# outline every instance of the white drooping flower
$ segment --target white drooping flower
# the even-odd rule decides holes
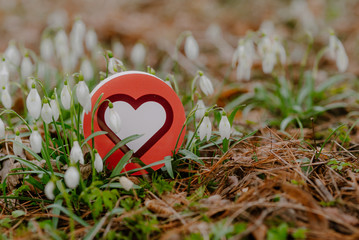
[[[29,137],[31,149],[36,153],[40,153],[42,148],[42,138],[40,134],[37,129],[37,127],[36,126],[30,135],[30,137]]]
[[[132,49],[130,57],[131,62],[136,66],[140,66],[144,64],[146,54],[146,50],[144,45],[141,43],[136,43],[134,47]]]
[[[50,100],[50,107],[51,107],[54,120],[55,121],[57,121],[59,117],[60,112],[59,111],[58,105],[56,100],[54,98]]]
[[[29,56],[28,53],[26,53],[21,63],[21,68],[20,66],[21,74],[21,75],[23,79],[27,79],[28,77],[32,75],[33,71],[33,66]]]
[[[116,134],[118,134],[120,132],[121,128],[121,119],[118,113],[113,107],[113,103],[110,102],[109,105],[108,122],[109,128]]]
[[[18,156],[22,156],[23,154],[23,147],[21,146],[22,142],[20,135],[20,132],[17,130],[15,134],[15,138],[14,140],[15,142],[13,144],[13,150],[14,154]],[[19,143],[21,144],[16,144]]]
[[[74,56],[78,57],[82,56],[82,55],[84,51],[83,47],[83,43],[86,31],[86,27],[83,21],[79,19],[80,20],[75,21],[70,34],[70,41],[72,53],[74,54]]]
[[[95,155],[94,166],[95,168],[98,173],[103,171],[103,161],[101,157],[97,151],[96,151]]]
[[[16,68],[16,67],[20,65],[21,57],[20,53],[15,44],[16,43],[10,42],[7,49],[5,51],[4,56],[5,54],[5,59],[10,62],[10,67],[12,66],[15,70]]]
[[[1,99],[3,106],[7,109],[11,109],[12,105],[12,99],[7,88],[5,86],[2,88]]]
[[[71,163],[76,164],[74,163],[80,162],[80,164],[84,164],[84,157],[80,146],[77,140],[76,139],[73,143],[73,145],[70,152],[70,159]]]
[[[127,191],[131,190],[133,188],[134,184],[131,180],[124,176],[121,176],[119,180],[122,187]]]
[[[192,60],[196,60],[198,58],[199,54],[199,47],[197,42],[191,33],[186,39],[185,41],[184,48],[185,55],[186,55],[188,59]]]
[[[228,118],[224,112],[223,111],[222,117],[219,124],[219,131],[221,139],[222,140],[226,138],[227,139],[229,139],[230,138],[231,128]]]
[[[90,51],[91,51],[95,50],[98,41],[96,32],[92,29],[91,29],[89,30],[88,30],[86,34],[85,39],[86,48]]]
[[[349,61],[349,60],[343,45],[341,41],[333,34],[331,34],[329,40],[329,51],[330,57],[336,61],[336,63],[337,67],[340,72],[345,72],[348,67]]]
[[[27,109],[29,113],[34,119],[38,119],[40,115],[41,111],[41,99],[39,94],[36,88],[34,83],[33,82],[32,87],[27,97],[26,102]]]
[[[284,65],[286,61],[286,54],[285,50],[278,37],[270,37],[266,35],[262,38],[261,42],[258,45],[258,51],[262,59],[262,68],[264,73],[270,73],[272,72],[274,67],[277,63],[277,57],[279,57],[280,62],[283,66]]]
[[[43,121],[47,124],[51,123],[52,121],[53,113],[50,105],[47,99],[45,97],[43,100],[43,105],[41,111],[41,117]]]
[[[203,119],[203,120],[200,126],[199,127],[198,132],[201,142],[206,136],[207,142],[210,139],[212,130],[212,125],[210,120],[207,114]]]
[[[82,73],[85,81],[89,81],[89,80],[93,79],[94,75],[94,73],[93,68],[91,63],[88,59],[84,59],[81,64],[80,70]]]
[[[241,39],[232,59],[232,66],[234,69],[237,65],[236,72],[237,70],[237,80],[242,80],[240,79],[249,80],[251,75],[251,70],[255,56],[255,52],[254,47],[252,40],[248,39],[244,40],[245,39]]]
[[[209,79],[209,78],[205,76],[202,72],[199,72],[199,84],[200,88],[205,95],[208,96],[213,94],[214,90],[212,83]]]
[[[111,74],[114,74],[121,71],[122,67],[124,66],[122,62],[118,59],[114,57],[111,57],[110,59],[109,57],[108,70]]]
[[[71,95],[69,87],[67,83],[67,81],[65,81],[64,86],[62,89],[60,96],[61,100],[61,102],[65,110],[69,110],[71,106]]]
[[[112,43],[112,51],[115,57],[120,58],[118,59],[122,59],[124,55],[125,51],[124,47],[121,42],[117,41],[116,41]]]
[[[5,58],[4,57],[0,66],[0,87],[2,90],[2,87],[6,86],[8,84],[9,80],[9,72]]]
[[[54,194],[55,186],[54,182],[51,179],[45,186],[44,192],[45,192],[46,197],[50,200],[54,200],[55,196]]]
[[[66,184],[69,188],[74,189],[79,185],[80,177],[79,171],[74,167],[72,166],[68,168],[64,175],[64,179]]]
[[[54,40],[55,42],[55,47],[56,53],[59,58],[65,58],[69,53],[69,49],[68,38],[64,30],[62,29],[59,31],[58,31],[56,35]]]
[[[77,85],[76,90],[76,95],[79,102],[85,111],[86,115],[91,109],[91,98],[88,87],[87,87],[86,83],[82,80],[80,80]]]
[[[47,61],[51,60],[54,54],[54,49],[52,41],[48,36],[41,41],[40,48],[40,54],[42,58],[42,59]]]
[[[198,121],[200,121],[205,114],[206,110],[206,109],[205,105],[202,99],[199,99],[197,102],[196,106],[195,119]]]
[[[0,139],[6,138],[5,137],[5,125],[2,119],[0,117]]]

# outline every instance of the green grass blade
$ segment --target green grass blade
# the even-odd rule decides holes
[[[133,152],[131,149],[130,151],[125,154],[118,163],[115,168],[112,172],[110,176],[110,178],[112,178],[120,174],[124,167],[128,161],[132,156]]]

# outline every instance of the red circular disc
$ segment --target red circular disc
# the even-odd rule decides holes
[[[92,109],[102,93],[103,94],[94,115],[92,120],[92,114],[93,108],[88,114],[84,114],[83,123],[84,137],[86,138],[91,135],[91,125],[93,120],[94,132],[106,130],[107,134],[94,137],[95,147],[102,158],[120,141],[136,134],[141,135],[140,137],[128,143],[121,148],[117,150],[106,160],[105,164],[108,169],[113,169],[127,151],[132,150],[134,157],[138,158],[146,165],[160,161],[169,156],[181,146],[186,128],[182,128],[185,122],[185,114],[183,106],[179,98],[172,88],[163,81],[155,76],[147,73],[135,71],[129,71],[113,75],[102,81],[91,93]],[[111,129],[109,114],[109,101],[113,102],[113,109],[119,114],[121,121],[120,131],[116,133],[115,129]],[[142,167],[137,163],[128,163],[125,167],[124,172]],[[152,167],[153,171],[161,168],[164,164],[159,164]],[[145,171],[140,171],[135,173],[136,175],[146,173]],[[93,144],[90,139],[89,144]]]

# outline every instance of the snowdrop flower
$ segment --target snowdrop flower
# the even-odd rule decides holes
[[[277,37],[275,38],[274,39],[273,44],[273,48],[276,55],[279,56],[280,63],[283,65],[285,64],[286,60],[286,53],[284,48],[279,39]]]
[[[21,145],[17,144],[18,143],[23,144],[22,143],[22,141],[20,136],[20,132],[17,130],[15,134],[16,135],[14,140],[15,142],[13,144],[13,151],[15,155],[19,156],[23,155],[23,149]],[[16,141],[17,143],[15,143]]]
[[[273,46],[271,39],[267,36],[264,36],[261,41],[258,45],[258,51],[260,55],[262,58],[262,68],[264,73],[270,73],[272,72],[276,62],[276,56],[274,51]]]
[[[1,139],[5,138],[5,125],[2,119],[0,117],[0,137]]]
[[[339,71],[342,72],[346,71],[347,68],[349,63],[348,57],[345,50],[343,45],[341,41],[332,33],[330,36],[329,41],[329,51],[330,57],[336,61],[336,64]]]
[[[70,42],[72,51],[76,57],[78,57],[82,55],[84,50],[83,49],[83,42],[85,35],[86,31],[86,27],[83,21],[79,19],[80,20],[75,21],[75,22],[71,31],[70,36]]]
[[[33,66],[32,64],[28,53],[26,53],[21,63],[21,74],[22,78],[26,79],[30,76],[32,75],[33,71]]]
[[[120,183],[125,190],[128,191],[132,189],[134,184],[131,180],[124,176],[122,176],[122,178],[121,176],[119,180],[120,182]]]
[[[95,157],[94,166],[96,170],[98,173],[103,171],[103,161],[101,157],[97,151],[96,149],[95,151]]]
[[[50,101],[50,106],[52,110],[54,121],[57,121],[59,117],[59,109],[57,103],[57,102],[54,95],[53,95],[51,100]]]
[[[45,186],[44,192],[45,192],[46,197],[50,200],[54,200],[55,196],[54,195],[55,185],[53,181],[51,179]]]
[[[7,88],[4,86],[2,89],[1,99],[3,106],[7,109],[11,109],[12,105],[12,99],[9,93]]]
[[[78,83],[76,88],[76,92],[77,98],[79,102],[84,109],[86,113],[87,114],[91,109],[91,97],[89,91],[89,90],[86,84],[83,80],[81,76],[80,79]]]
[[[205,76],[202,72],[199,72],[199,85],[203,93],[207,96],[213,94],[214,90],[212,83],[209,79],[209,78]]]
[[[184,47],[185,55],[186,55],[188,59],[192,60],[196,60],[198,58],[199,54],[199,47],[197,42],[191,33],[186,39],[185,42]]]
[[[238,63],[237,70],[237,79],[239,80],[243,79],[245,80],[249,80],[251,75],[251,70],[255,56],[255,52],[253,42],[249,39],[245,40],[241,39],[235,52],[232,59],[232,68],[236,67],[237,62]]]
[[[146,50],[144,45],[141,43],[136,43],[131,52],[131,56],[130,57],[131,61],[135,66],[139,66],[143,65],[145,58],[146,54]]]
[[[65,110],[69,110],[71,106],[71,95],[69,87],[66,80],[65,79],[64,86],[65,87],[63,87],[60,95],[61,101],[62,104]]]
[[[208,113],[206,113],[205,117],[204,117],[202,122],[200,126],[199,127],[198,131],[201,142],[206,136],[207,142],[210,138],[212,129],[212,125],[210,120],[208,116]]]
[[[112,46],[112,50],[114,54],[117,58],[122,59],[124,55],[125,50],[124,47],[121,42],[117,41],[113,42]]]
[[[203,117],[205,115],[206,109],[205,105],[202,99],[199,99],[197,102],[196,106],[195,119],[198,121],[200,121]]]
[[[84,157],[80,146],[77,140],[76,139],[73,143],[73,145],[70,152],[70,160],[72,164],[74,164],[78,162],[80,162],[80,164],[84,164]]]
[[[54,50],[52,41],[48,36],[41,41],[40,48],[40,54],[42,58],[43,59],[47,61],[51,60],[52,56],[53,58]]]
[[[86,48],[90,51],[91,51],[95,50],[98,41],[96,32],[92,29],[91,29],[89,30],[88,30],[86,34],[85,39]]]
[[[64,179],[66,184],[69,188],[74,189],[78,186],[80,180],[80,176],[79,171],[74,167],[72,166],[68,168],[64,175]]]
[[[9,81],[9,73],[6,61],[5,62],[5,58],[4,57],[0,66],[0,88],[1,88],[7,85]]]
[[[111,102],[107,105],[109,106],[108,121],[109,128],[116,134],[118,134],[120,132],[121,128],[121,119],[118,113],[113,107],[113,103]]]
[[[53,112],[47,99],[45,97],[43,100],[43,105],[41,111],[41,117],[43,121],[47,124],[51,123],[52,122]]]
[[[94,74],[91,62],[87,59],[84,59],[82,62],[80,69],[80,70],[82,73],[85,81],[89,81],[89,80],[93,79],[94,75]]]
[[[21,56],[19,51],[16,46],[14,42],[10,42],[8,47],[5,51],[4,56],[5,54],[5,59],[7,59],[11,65],[12,64],[15,68],[13,69],[16,69],[16,66],[19,66],[21,60]]]
[[[41,99],[36,88],[35,87],[35,82],[34,84],[33,82],[32,87],[27,97],[26,102],[27,109],[29,113],[34,119],[38,119],[40,115],[41,111]]]
[[[112,57],[109,60],[108,67],[108,71],[112,74],[114,74],[118,72],[122,69],[123,69],[123,65],[124,66],[122,62],[122,61],[119,60],[119,59]]]
[[[40,153],[42,148],[42,140],[41,136],[38,131],[37,127],[35,126],[29,138],[30,142],[31,149],[36,153]]]
[[[63,58],[68,55],[69,51],[68,38],[64,30],[62,29],[59,31],[58,31],[56,35],[54,40],[55,42],[55,47],[56,53],[58,57]]]
[[[224,111],[222,114],[222,117],[219,124],[219,131],[221,138],[221,140],[226,139],[224,138],[228,139],[230,138],[231,128],[228,118],[225,113]]]

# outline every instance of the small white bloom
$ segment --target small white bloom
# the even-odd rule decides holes
[[[50,102],[50,106],[52,110],[54,121],[57,121],[59,117],[60,111],[59,113],[59,109],[57,103],[55,99],[51,99]]]
[[[134,184],[131,180],[124,176],[121,176],[119,182],[120,180],[120,183],[125,190],[128,191],[132,189]]]
[[[0,137],[1,139],[5,138],[5,125],[2,119],[0,117]]]
[[[69,110],[71,106],[71,95],[70,90],[67,84],[67,82],[66,81],[60,95],[61,101],[62,104],[65,110]]]
[[[226,115],[222,115],[222,117],[219,124],[219,130],[221,138],[222,141],[224,138],[228,139],[230,138],[231,128],[228,118]]]
[[[348,67],[349,62],[348,57],[345,50],[343,45],[341,41],[333,34],[332,33],[329,39],[329,51],[330,57],[336,61],[336,63],[337,67],[340,72],[345,72]]]
[[[123,65],[122,61],[121,61],[118,59],[113,57],[109,59],[108,67],[108,71],[112,74],[116,74],[114,73],[120,72],[121,68]]]
[[[21,145],[20,144],[22,144],[22,142],[19,131],[16,131],[16,135],[14,140],[15,142],[13,144],[13,150],[14,154],[18,156],[22,156],[23,154],[23,149]],[[17,143],[21,143],[19,144],[17,144]]]
[[[91,29],[89,30],[88,30],[86,34],[85,39],[86,48],[90,51],[91,51],[95,50],[98,41],[96,32],[92,29]]]
[[[26,102],[27,109],[29,113],[34,119],[38,119],[40,115],[41,111],[41,99],[36,88],[35,89],[35,84],[33,84],[31,89],[27,97]]]
[[[94,166],[96,170],[98,173],[103,171],[103,161],[100,155],[98,154],[100,153],[96,153],[95,156]]]
[[[199,47],[197,42],[193,36],[192,34],[186,38],[184,46],[185,55],[186,55],[188,59],[192,60],[196,60],[198,58],[199,54]]]
[[[74,163],[80,162],[80,164],[84,164],[84,157],[80,146],[78,142],[79,141],[74,141],[70,153],[70,159],[71,163],[76,164]]]
[[[11,67],[13,65],[15,70],[17,66],[19,66],[21,60],[21,56],[19,51],[16,46],[15,43],[10,43],[7,49],[6,49],[4,54],[6,59],[9,61]]]
[[[200,121],[205,114],[206,110],[205,104],[204,103],[202,99],[199,99],[197,102],[196,107],[195,118],[198,121]]]
[[[212,130],[212,125],[210,120],[208,116],[205,116],[198,130],[200,139],[202,141],[206,136],[207,142],[210,139]]]
[[[37,130],[38,129],[34,129],[31,134],[29,138],[30,142],[31,149],[36,153],[40,153],[42,148],[42,140],[41,136]]]
[[[204,75],[201,73],[200,72],[199,85],[203,93],[207,96],[213,94],[214,90],[212,83],[209,79],[209,78]]]
[[[78,84],[77,83],[76,92],[77,98],[79,102],[84,109],[86,114],[91,110],[91,98],[88,87],[84,81],[80,80]]]
[[[81,64],[81,65],[80,69],[84,77],[85,82],[86,81],[90,81],[89,80],[93,79],[94,75],[94,74],[91,62],[87,59],[84,59]]]
[[[1,100],[3,105],[6,109],[11,109],[12,105],[12,99],[9,93],[7,88],[5,87],[4,86],[2,92],[1,96]]]
[[[6,61],[5,62],[5,58],[4,58],[0,66],[0,89],[8,84],[9,80],[9,73]]]
[[[54,49],[52,41],[50,38],[46,37],[41,41],[40,48],[40,52],[42,59],[48,61],[52,59],[54,53]]]
[[[58,31],[56,35],[54,40],[55,42],[55,47],[56,53],[59,58],[64,58],[64,56],[67,56],[69,52],[69,49],[68,38],[64,30],[62,29],[59,31]]]
[[[145,46],[141,43],[136,43],[131,52],[131,56],[130,57],[131,61],[135,66],[139,66],[143,65],[144,61],[145,61],[146,51]]]
[[[44,191],[47,198],[51,200],[54,200],[55,196],[54,195],[55,186],[54,182],[50,180],[45,186],[45,187]]]
[[[113,107],[113,104],[111,103],[109,103],[108,124],[110,129],[116,134],[118,134],[120,132],[121,128],[121,119],[118,113]]]
[[[82,55],[84,51],[83,46],[83,42],[85,35],[86,31],[86,27],[83,21],[81,20],[77,20],[74,24],[70,34],[70,41],[72,53],[77,57],[83,56]]]
[[[237,62],[238,63],[237,70],[237,79],[239,80],[243,79],[245,80],[249,80],[251,75],[251,70],[255,56],[255,52],[254,48],[253,43],[250,39],[240,39],[238,47],[235,52],[232,59],[232,68],[236,67]]]
[[[51,123],[52,121],[53,113],[50,105],[47,100],[48,99],[46,99],[43,104],[41,111],[41,117],[43,121],[47,124]]]
[[[121,42],[117,41],[115,41],[114,43],[113,41],[112,47],[112,51],[115,57],[120,58],[118,59],[122,59],[124,55],[125,51],[124,47]]]
[[[64,179],[66,184],[69,188],[74,189],[78,186],[80,180],[80,176],[79,171],[74,167],[72,166],[68,168],[64,175]]]
[[[258,51],[260,55],[262,58],[262,68],[264,73],[271,73],[276,63],[276,57],[275,52],[273,48],[273,45],[271,40],[268,36],[264,36],[261,41],[258,45]]]
[[[33,66],[29,56],[27,55],[29,54],[25,54],[25,55],[21,63],[21,74],[22,78],[26,79],[30,76],[32,75],[33,71]]]

